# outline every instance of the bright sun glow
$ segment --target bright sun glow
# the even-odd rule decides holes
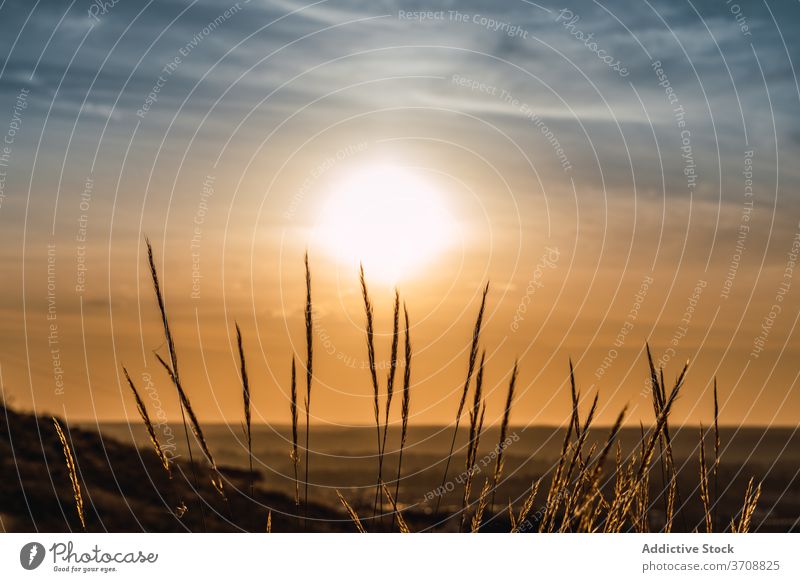
[[[340,261],[350,264],[363,263],[368,278],[394,284],[441,255],[457,238],[455,224],[445,205],[443,195],[414,170],[388,165],[376,165],[353,172],[332,186],[318,222],[316,236],[318,243]]]

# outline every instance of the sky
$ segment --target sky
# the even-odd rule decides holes
[[[145,236],[153,243],[186,388],[201,419],[239,424],[241,405],[234,325],[241,325],[253,389],[256,422],[287,423],[290,361],[305,365],[303,254],[308,250],[312,276],[315,348],[312,422],[346,426],[372,422],[372,397],[357,266],[362,261],[375,309],[378,377],[384,390],[390,351],[394,286],[409,309],[412,344],[412,423],[451,423],[464,381],[471,335],[483,285],[490,283],[481,348],[486,350],[487,423],[500,419],[511,367],[519,359],[520,375],[513,424],[561,424],[567,419],[570,360],[586,407],[599,390],[598,421],[610,424],[624,405],[633,424],[651,419],[645,342],[671,382],[689,361],[685,391],[675,410],[675,423],[708,423],[712,416],[712,384],[718,378],[722,424],[795,425],[799,410],[797,321],[800,313],[800,210],[798,40],[799,5],[793,2],[453,2],[135,1],[0,1],[0,277],[0,373],[3,395],[12,405],[81,420],[134,419],[136,412],[120,371],[126,365],[154,413],[175,422],[178,401],[154,355],[166,351],[146,261]]]

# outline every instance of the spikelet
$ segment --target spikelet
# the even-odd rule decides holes
[[[68,471],[73,492],[73,496],[76,508],[81,525],[85,532],[86,526],[84,511],[84,505],[80,482],[78,476],[73,454],[71,448],[59,422],[56,417],[51,417],[62,446],[66,464]]]

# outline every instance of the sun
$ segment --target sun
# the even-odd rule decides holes
[[[377,164],[351,171],[329,186],[315,231],[315,238],[319,246],[341,263],[357,266],[361,262],[369,278],[392,284],[409,277],[440,256],[458,240],[456,225],[442,192],[431,184],[420,171],[395,165]]]

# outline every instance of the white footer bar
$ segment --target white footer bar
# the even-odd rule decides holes
[[[322,581],[421,582],[434,579],[494,580],[523,576],[527,579],[602,580],[727,580],[759,581],[800,580],[800,536],[794,534],[455,534],[125,534],[0,534],[0,580],[84,579],[126,581],[165,580],[191,576],[199,580],[252,579]]]

